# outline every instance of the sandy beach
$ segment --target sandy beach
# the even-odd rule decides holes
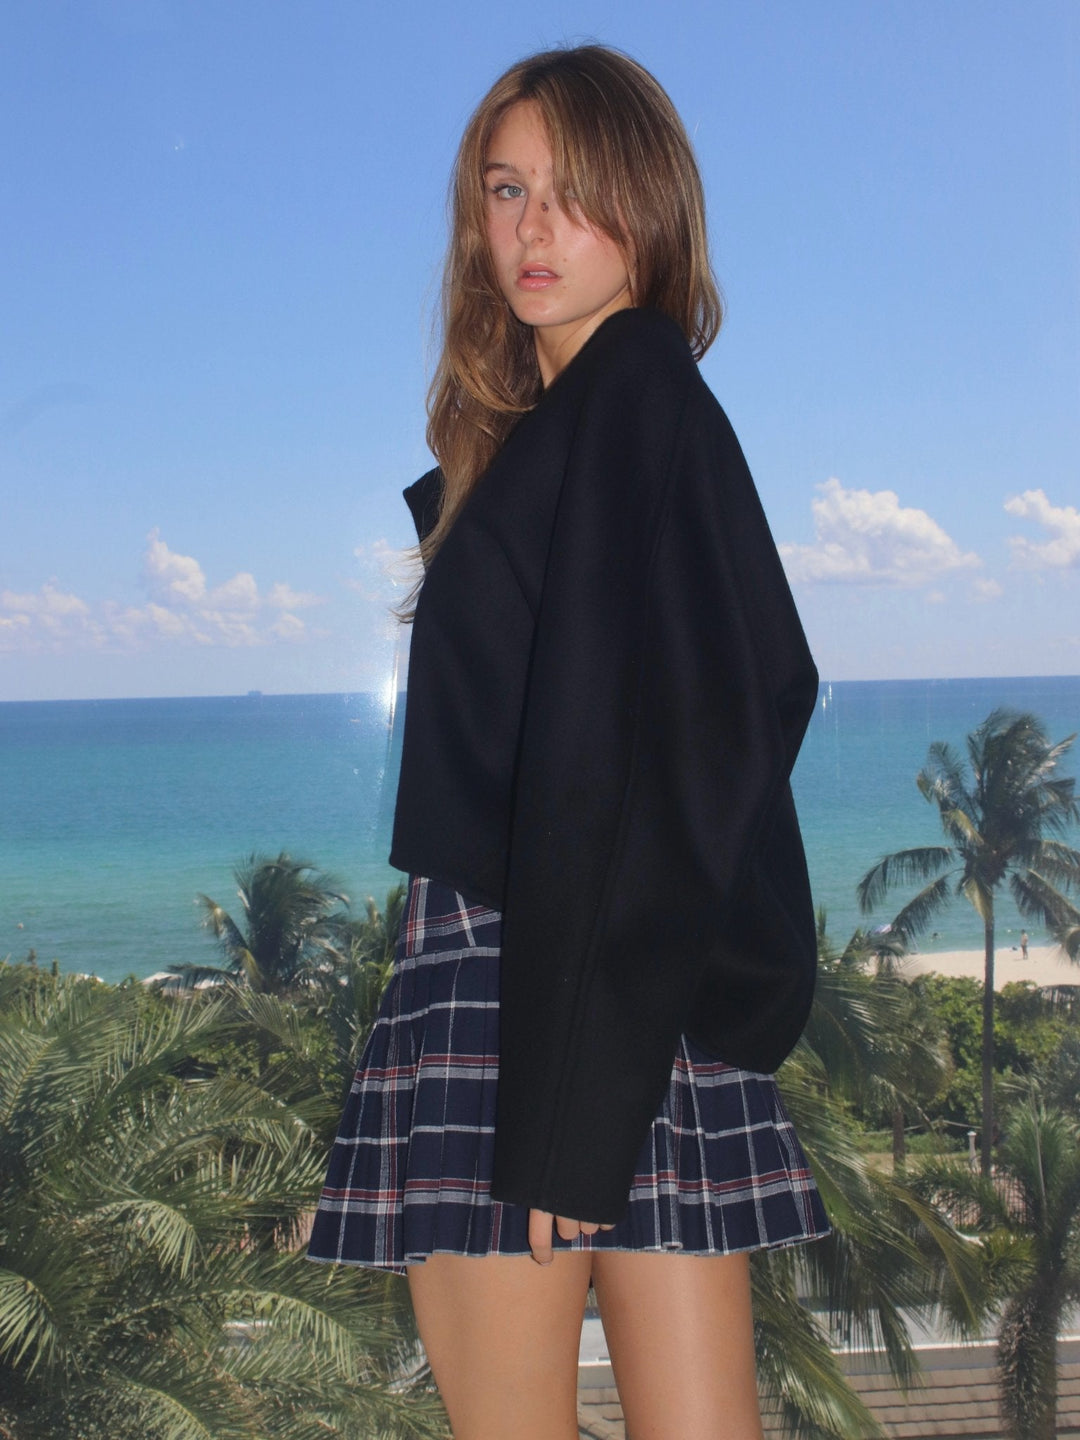
[[[997,949],[995,960],[995,989],[999,990],[1009,982],[1027,980],[1043,987],[1062,985],[1080,985],[1080,964],[1071,962],[1057,946],[1030,946],[1027,960],[1022,960],[1020,951],[1007,944]],[[902,973],[910,975],[933,972],[952,977],[968,976],[979,980],[983,979],[984,957],[981,950],[953,951],[919,953],[907,956],[903,962]]]

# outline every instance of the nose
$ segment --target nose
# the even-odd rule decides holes
[[[529,194],[521,212],[518,225],[519,238],[524,241],[548,238],[551,232],[550,200],[545,196],[538,194]]]

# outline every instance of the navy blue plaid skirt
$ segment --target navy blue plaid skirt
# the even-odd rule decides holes
[[[449,886],[413,876],[392,975],[348,1097],[311,1235],[309,1259],[404,1271],[434,1253],[528,1255],[527,1207],[495,1201],[490,1196],[498,1058],[500,913],[468,903]],[[613,1229],[567,1242],[555,1235],[555,1247],[713,1254],[790,1245],[824,1236],[829,1229],[817,1188],[772,1076],[737,1069],[708,1057],[683,1037],[666,1098],[641,1149],[626,1216]]]

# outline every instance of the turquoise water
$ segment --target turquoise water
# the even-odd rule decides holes
[[[33,948],[40,962],[115,979],[214,956],[213,942],[200,928],[196,894],[207,893],[236,913],[232,866],[247,853],[288,851],[334,873],[359,907],[370,893],[380,901],[397,876],[387,864],[401,715],[391,724],[385,701],[370,694],[0,703],[0,957],[22,958]],[[883,852],[939,840],[935,812],[920,798],[913,781],[932,740],[959,741],[997,705],[1034,710],[1056,740],[1080,728],[1080,676],[1046,679],[860,682],[825,684],[794,778],[817,903],[827,906],[831,934],[842,940],[860,920],[853,897],[856,880]],[[968,908],[957,904],[922,948],[978,948],[979,925]],[[998,924],[1003,945],[1019,933],[1020,919],[1006,906]],[[1077,758],[1070,754],[1067,773],[1077,774]]]
[[[853,889],[863,873],[884,854],[905,848],[944,843],[936,810],[919,794],[914,781],[932,741],[947,741],[963,750],[966,737],[997,706],[1032,712],[1042,720],[1053,742],[1080,731],[1080,677],[930,680],[822,684],[817,707],[793,778],[816,904],[826,906],[831,936],[845,940],[857,924],[885,922],[914,891],[899,892],[882,913],[869,918],[858,915]],[[957,902],[936,921],[936,933],[919,938],[922,951],[982,948],[981,922],[966,903]],[[1035,945],[1046,939],[1039,927],[1021,920],[1007,893],[1001,892],[996,910],[999,945],[1016,944],[1022,928],[1027,928]],[[1080,742],[1062,761],[1062,772],[1075,777],[1080,771]],[[1070,843],[1080,846],[1080,833],[1072,833]]]

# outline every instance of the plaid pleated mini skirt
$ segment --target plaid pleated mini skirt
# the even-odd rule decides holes
[[[468,903],[448,885],[412,876],[393,972],[348,1097],[309,1243],[309,1259],[403,1272],[433,1253],[528,1255],[527,1208],[490,1198],[498,1065],[500,912]],[[830,1228],[813,1178],[772,1076],[742,1070],[711,1059],[683,1036],[665,1099],[640,1152],[627,1213],[613,1229],[567,1242],[555,1235],[554,1247],[712,1254],[792,1245],[824,1236]]]

